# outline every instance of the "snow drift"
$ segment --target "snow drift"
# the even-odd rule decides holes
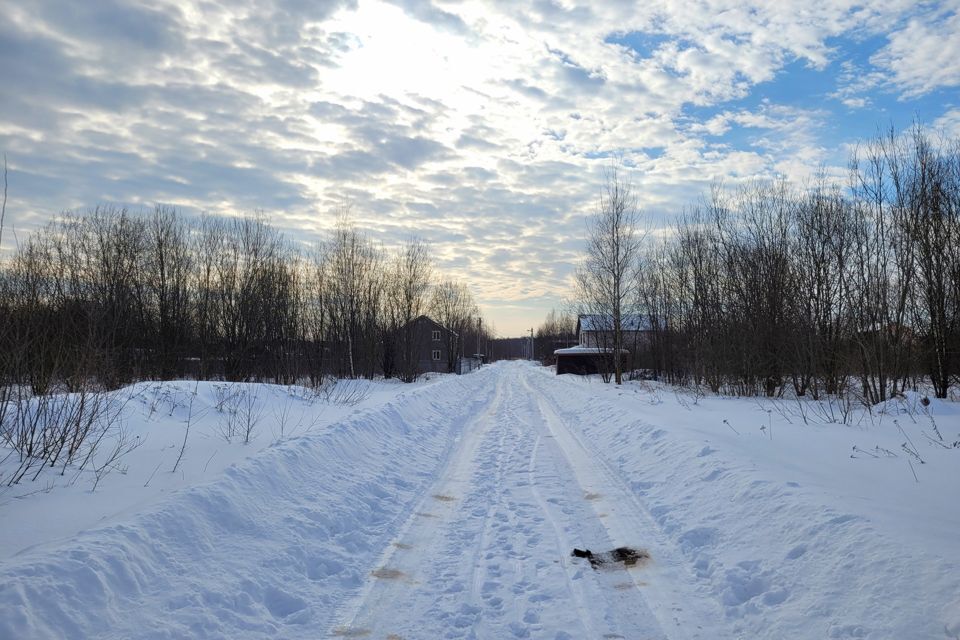
[[[19,554],[0,568],[0,637],[7,638],[154,638],[315,637],[330,625],[336,603],[365,579],[396,526],[406,518],[414,500],[435,475],[471,412],[484,398],[483,372],[405,393],[375,409],[362,411],[319,433],[289,440],[228,468],[212,483],[188,488],[121,523],[82,533],[60,546]]]

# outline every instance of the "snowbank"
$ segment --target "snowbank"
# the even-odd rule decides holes
[[[655,385],[634,383],[616,387],[581,378],[553,377],[544,369],[535,386],[602,459],[630,482],[658,524],[677,542],[699,579],[722,605],[726,617],[745,638],[931,638],[960,636],[960,553],[960,449],[947,449],[929,442],[921,433],[931,430],[928,415],[902,408],[901,415],[876,414],[856,427],[831,424],[805,424],[795,416],[792,425],[766,401],[725,398],[698,398]],[[934,401],[929,408],[946,440],[960,439],[960,407],[955,403]],[[916,480],[901,445],[907,434],[913,440],[926,464],[913,463]],[[865,451],[889,451],[897,456],[857,454],[852,447]]]
[[[419,387],[376,385],[357,407],[313,403],[279,388],[256,388],[272,415],[298,427],[277,438],[278,422],[266,416],[258,439],[226,443],[221,431],[224,390],[177,383],[132,390],[127,426],[146,440],[128,470],[106,477],[93,495],[88,481],[20,498],[5,494],[0,565],[0,638],[319,638],[340,630],[389,628],[401,617],[404,637],[470,637],[471,626],[568,639],[579,617],[596,630],[609,621],[623,637],[627,619],[673,638],[960,638],[960,450],[933,443],[938,431],[947,443],[960,439],[960,404],[913,397],[890,402],[851,426],[818,423],[811,415],[763,400],[699,397],[651,383],[606,385],[585,377],[555,376],[550,369],[516,363],[486,367],[471,376],[437,378]],[[652,565],[633,575],[633,588],[614,575],[568,562],[569,549],[581,544],[650,546]],[[193,407],[201,412],[177,475],[169,472],[185,431],[187,398],[197,389]],[[369,602],[416,603],[401,614]],[[386,567],[412,576],[408,582],[376,574]],[[438,514],[421,513],[423,504],[433,504]]]
[[[336,603],[366,577],[396,528],[409,514],[412,503],[442,464],[466,420],[484,396],[476,391],[487,371],[465,378],[446,378],[425,388],[406,391],[373,408],[360,411],[319,431],[281,442],[209,476],[206,482],[145,502],[122,498],[124,490],[100,487],[97,492],[129,506],[133,513],[112,514],[111,523],[17,555],[0,565],[0,638],[87,638],[91,637],[206,638],[318,636],[329,626]],[[83,506],[63,516],[66,532]],[[20,512],[17,517],[26,521],[35,514]],[[204,402],[216,403],[211,388]]]

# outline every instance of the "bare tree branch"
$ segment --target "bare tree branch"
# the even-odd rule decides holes
[[[3,183],[4,181],[3,193],[2,206],[0,206],[0,250],[2,250],[2,243],[3,231],[5,216],[5,211],[7,202],[8,186],[8,180],[7,157],[4,153],[4,160]]]

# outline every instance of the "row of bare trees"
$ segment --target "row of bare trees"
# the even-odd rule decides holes
[[[321,383],[325,376],[348,378],[382,375],[413,381],[420,372],[412,320],[427,313],[454,330],[477,317],[477,308],[465,284],[449,280],[436,281],[428,247],[415,239],[393,252],[383,251],[344,216],[326,240],[309,249],[296,248],[262,217],[224,218],[191,218],[162,205],[144,217],[115,207],[101,207],[84,214],[67,214],[30,236],[0,267],[0,387],[21,386],[38,395],[57,389],[77,390],[92,382],[111,389],[135,380],[187,377],[230,380]]]
[[[574,346],[577,342],[576,327],[576,318],[574,314],[552,309],[547,315],[544,321],[536,330],[534,341],[534,358],[546,366],[554,362],[553,352],[558,349]]]
[[[647,240],[642,252],[630,185],[614,174],[595,214],[587,256],[578,274],[579,294],[573,309],[600,313],[617,327],[627,314],[643,314],[647,328],[631,367],[651,369],[657,375],[677,384],[705,385],[713,390],[746,395],[779,395],[787,389],[817,397],[855,391],[868,403],[880,402],[912,386],[929,383],[937,397],[945,397],[960,375],[960,141],[937,140],[918,126],[904,135],[891,130],[862,146],[851,158],[848,184],[841,186],[822,178],[802,189],[784,182],[758,183],[731,191],[718,187],[702,203],[684,211],[675,227],[657,241]]]

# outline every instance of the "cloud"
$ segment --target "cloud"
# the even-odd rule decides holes
[[[960,108],[951,108],[944,113],[934,121],[933,125],[935,130],[942,132],[947,137],[960,140]]]
[[[548,302],[565,296],[588,214],[595,205],[605,166],[619,155],[630,169],[642,205],[652,223],[665,226],[715,180],[738,181],[781,175],[801,179],[824,162],[842,165],[844,115],[856,108],[859,120],[909,113],[914,98],[957,86],[957,10],[899,0],[869,4],[848,0],[587,2],[583,0],[341,0],[103,1],[38,0],[10,5],[0,29],[4,100],[0,100],[0,148],[10,157],[12,205],[7,217],[24,232],[65,208],[92,206],[109,199],[127,203],[169,202],[213,214],[263,209],[300,238],[315,238],[333,222],[330,213],[347,200],[374,238],[389,247],[416,232],[431,242],[441,271],[468,279],[502,330],[535,324]],[[807,100],[787,70],[796,67],[829,77],[823,101]],[[940,123],[953,131],[957,104],[939,106]],[[903,100],[899,112],[887,102],[892,90]]]
[[[889,36],[889,43],[871,58],[871,62],[889,74],[889,79],[907,98],[921,95],[940,88],[960,86],[960,12],[955,8],[950,11],[933,11],[910,19],[905,26],[892,32]]]
[[[424,22],[461,34],[468,31],[468,27],[459,16],[441,9],[429,0],[389,0],[394,4],[401,7],[410,15]]]
[[[144,6],[118,0],[99,0],[95,2],[70,3],[53,0],[37,0],[31,3],[33,16],[43,21],[47,27],[62,35],[79,51],[90,57],[103,61],[105,55],[121,51],[127,56],[163,53],[182,47],[184,40],[182,33],[182,13],[176,5],[167,5],[162,9]]]

